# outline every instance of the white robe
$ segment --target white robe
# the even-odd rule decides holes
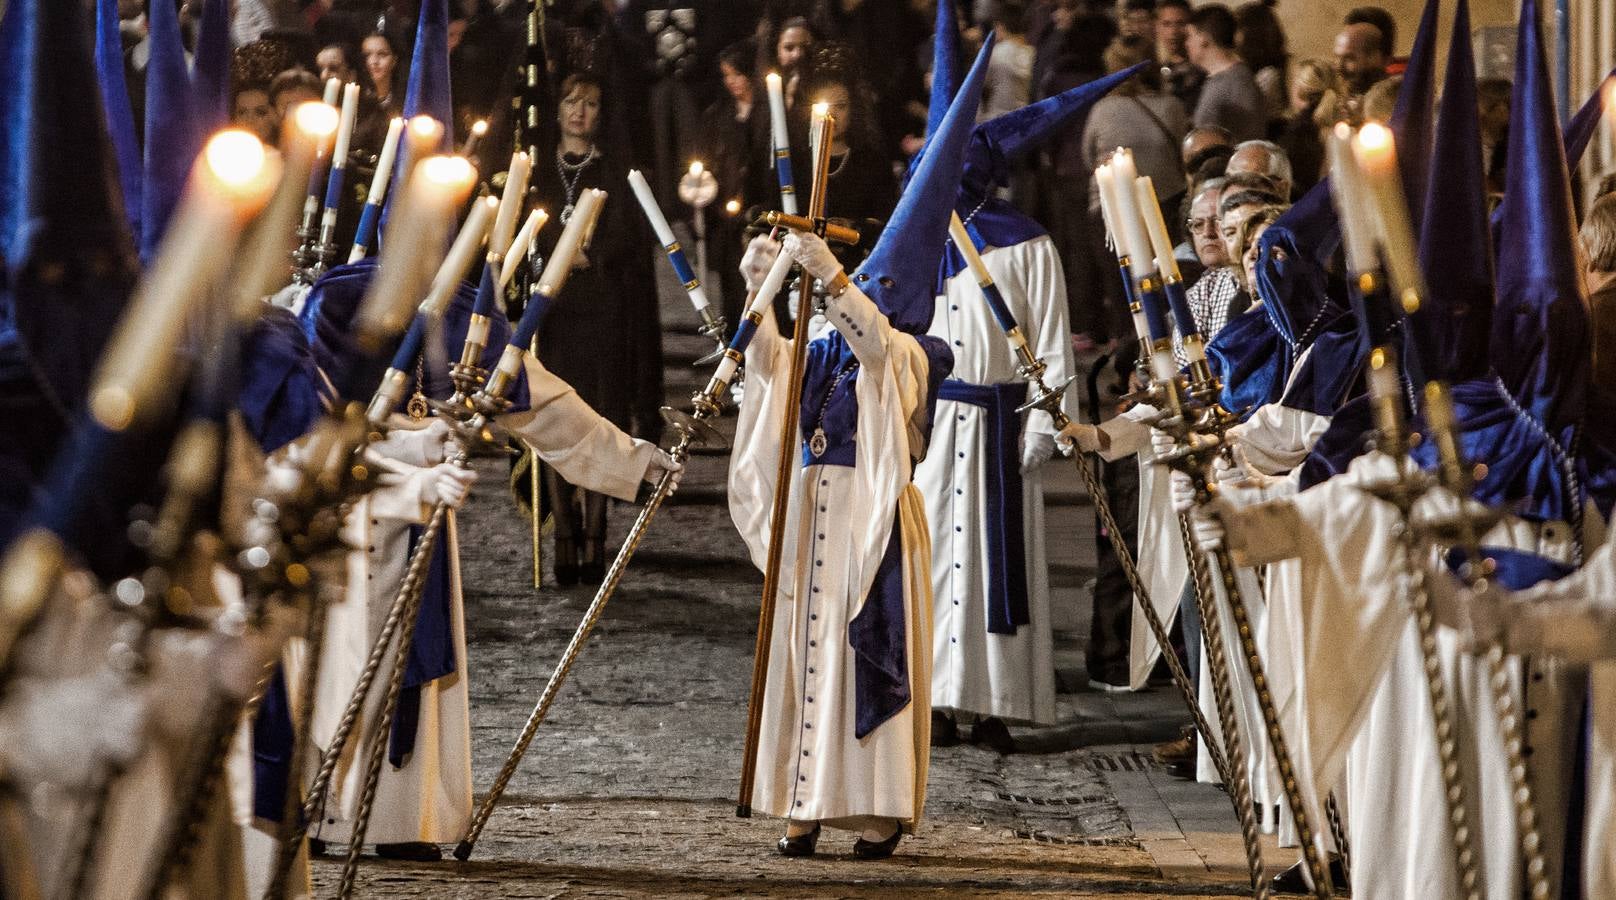
[[[1245,563],[1300,557],[1302,587],[1294,617],[1304,656],[1295,661],[1299,698],[1285,724],[1304,788],[1316,802],[1347,768],[1355,898],[1453,897],[1459,894],[1431,719],[1412,620],[1405,599],[1405,559],[1392,529],[1402,524],[1397,511],[1359,488],[1394,472],[1389,457],[1374,453],[1354,461],[1348,471],[1285,502],[1259,504],[1226,517],[1230,546]],[[1481,664],[1459,651],[1452,632],[1442,632],[1437,643],[1455,721],[1484,896],[1503,900],[1520,896],[1522,875],[1501,739]],[[1557,882],[1565,822],[1564,815],[1582,672],[1550,661],[1529,659],[1532,680],[1523,705],[1529,762],[1551,882]],[[1483,537],[1484,544],[1529,550],[1551,558],[1567,559],[1570,547],[1552,530],[1509,518]],[[1509,661],[1518,704],[1522,702],[1519,657]],[[1441,509],[1433,494],[1421,503]]]
[[[966,403],[940,399],[925,461],[915,468],[914,482],[924,496],[928,521],[933,524],[932,571],[934,606],[932,707],[1047,725],[1056,720],[1042,476],[1038,470],[1023,473],[1022,500],[1029,621],[1012,635],[987,631],[988,567],[986,472],[987,409]],[[1008,248],[985,248],[982,257],[1034,352],[1046,362],[1045,383],[1062,385],[1074,372],[1061,264],[1049,237],[1043,236]],[[948,342],[956,360],[950,378],[980,385],[1019,384],[1018,360],[968,268],[950,279],[938,303],[930,334]],[[1024,433],[1056,434],[1050,415],[1034,410],[1024,421]],[[1076,393],[1069,388],[1062,403],[1070,416],[1076,417]]]
[[[897,331],[855,287],[829,303],[827,314],[848,338],[860,365],[855,387],[858,406],[855,466],[794,465],[768,671],[752,806],[763,813],[856,830],[870,826],[872,817],[897,819],[912,829],[923,809],[929,748],[930,542],[919,494],[911,484],[911,459],[922,454],[928,360],[914,337]],[[730,512],[755,564],[762,568],[767,558],[777,468],[782,450],[800,459],[801,437],[783,449],[778,441],[786,407],[792,342],[780,335],[769,313],[746,352],[747,389],[739,420],[729,479]],[[847,625],[859,613],[895,526],[901,528],[909,703],[861,739],[856,737],[855,661]]]
[[[401,427],[374,449],[413,470],[395,484],[379,489],[356,503],[344,527],[344,537],[355,549],[347,556],[348,588],[343,598],[330,607],[312,730],[313,742],[322,754],[329,744],[408,566],[408,528],[426,523],[433,511],[423,495],[435,458],[414,431]],[[467,659],[455,520],[450,512],[439,540],[449,562],[451,625],[456,671],[423,686],[415,748],[400,768],[385,759],[366,836],[368,843],[451,842],[461,838],[473,812]],[[500,422],[572,482],[626,501],[634,498],[655,447],[630,438],[590,409],[571,388],[528,356],[525,362],[532,408],[500,417]],[[349,837],[363,784],[363,758],[359,737],[371,735],[386,689],[385,677],[394,654],[385,657],[363,715],[338,764],[321,818],[311,824],[311,837],[344,843]],[[319,767],[316,757],[305,780]]]

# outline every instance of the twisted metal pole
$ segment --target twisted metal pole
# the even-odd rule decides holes
[[[673,472],[664,472],[646,504],[634,522],[586,612],[573,634],[506,760],[475,813],[464,836],[454,850],[454,856],[461,861],[469,859],[475,844],[571,670],[584,645],[601,616],[657,511],[676,486]],[[669,453],[680,464],[687,458],[692,436],[690,431],[681,429],[680,437]]]
[[[1194,586],[1194,594],[1201,620],[1216,709],[1222,725],[1222,738],[1228,758],[1234,761],[1225,779],[1240,825],[1253,895],[1258,900],[1266,900],[1270,894],[1270,885],[1265,876],[1258,823],[1245,763],[1246,757],[1240,723],[1236,716],[1229,676],[1230,663],[1223,637],[1223,623],[1216,604],[1214,591],[1204,561],[1196,553],[1188,516],[1179,514],[1178,522]],[[1207,741],[1209,752],[1214,743],[1209,734]]]
[[[412,646],[426,571],[449,509],[448,503],[439,503],[435,508],[410,563],[402,590],[408,590],[409,598],[403,611],[403,619],[385,696],[377,716],[366,759],[359,805],[350,833],[349,845],[339,885],[338,898],[344,900],[352,896],[365,835],[373,808],[382,765],[389,742],[392,721],[402,689],[408,654]],[[465,464],[462,457],[456,463]]]

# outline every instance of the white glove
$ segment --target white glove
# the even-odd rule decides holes
[[[659,448],[655,448],[643,476],[644,481],[654,485],[659,482],[664,473],[671,473],[671,479],[669,495],[676,491],[684,472],[684,465],[676,460],[665,451]]]
[[[1069,448],[1074,448],[1080,452],[1098,452],[1108,449],[1110,442],[1108,436],[1097,426],[1071,421],[1063,428],[1057,437],[1062,444]]]
[[[1479,590],[1468,586],[1459,586],[1451,598],[1454,608],[1451,614],[1457,621],[1456,625],[1462,649],[1474,651],[1495,644],[1503,644],[1509,593],[1489,579]],[[1454,577],[1446,570],[1426,576],[1435,579],[1448,579]],[[1434,608],[1442,603],[1437,598],[1444,592],[1433,589],[1431,593]],[[1438,619],[1445,618],[1438,609]]]
[[[452,429],[446,420],[436,416],[427,419],[427,424],[421,429],[425,446],[424,450],[428,462],[439,463],[447,459],[446,449],[451,439]]]
[[[1049,460],[1055,452],[1055,437],[1045,432],[1032,432],[1024,431],[1022,437],[1021,472],[1026,474],[1036,470]]]
[[[471,487],[477,480],[477,475],[474,470],[449,463],[440,463],[430,468],[422,494],[423,501],[429,505],[446,504],[453,508],[458,508],[468,496]]]
[[[748,294],[755,292],[762,284],[780,250],[780,244],[765,234],[760,234],[752,239],[743,255],[740,265],[740,270],[745,280]]]
[[[1192,480],[1188,474],[1175,470],[1170,473],[1170,498],[1174,511],[1181,514],[1191,511],[1195,506],[1195,492]]]
[[[1203,553],[1213,553],[1223,548],[1226,531],[1219,514],[1220,507],[1216,503],[1197,509],[1191,515],[1191,529],[1195,543]]]
[[[1171,435],[1159,429],[1151,429],[1151,438],[1152,455],[1154,459],[1161,459],[1174,453],[1179,449],[1176,439]]]
[[[828,284],[843,268],[823,239],[810,233],[793,232],[786,236],[782,244],[783,251],[789,254],[811,277]]]

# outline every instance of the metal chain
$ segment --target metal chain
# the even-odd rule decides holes
[[[1329,827],[1339,855],[1344,875],[1350,885],[1352,868],[1350,843],[1335,794],[1333,791],[1326,796],[1325,811]]]
[[[1212,585],[1204,562],[1196,553],[1188,515],[1178,515],[1180,534],[1189,561],[1197,607],[1202,619],[1202,631],[1206,646],[1206,661],[1211,674],[1215,706],[1222,725],[1222,737],[1228,758],[1236,763],[1229,771],[1225,781],[1240,824],[1254,899],[1265,900],[1270,894],[1270,885],[1265,876],[1258,824],[1245,763],[1246,757],[1239,721],[1236,717],[1228,672],[1230,664],[1222,633],[1223,623],[1216,604]],[[1209,736],[1206,742],[1209,748],[1214,744]]]

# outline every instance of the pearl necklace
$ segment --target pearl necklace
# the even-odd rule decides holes
[[[590,144],[588,151],[578,163],[568,163],[565,159],[565,154],[558,145],[556,152],[556,161],[557,171],[562,181],[565,193],[566,201],[560,215],[560,222],[564,225],[569,219],[574,209],[578,191],[578,185],[584,170],[598,158],[600,154],[594,144]]]

